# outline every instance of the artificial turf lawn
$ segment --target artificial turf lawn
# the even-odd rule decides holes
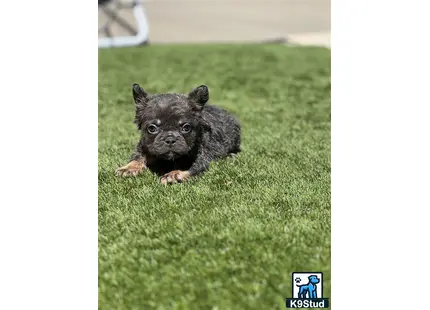
[[[327,49],[266,45],[215,45],[167,46],[100,50],[99,58],[99,309],[285,309],[285,297],[291,297],[291,271],[320,271],[324,273],[324,297],[330,297],[330,53]],[[114,176],[114,169],[128,162],[140,135],[133,124],[134,114],[131,86],[135,81],[150,92],[186,92],[201,84],[209,85],[211,102],[229,110],[237,116],[242,126],[242,151],[237,160],[216,161],[203,176],[184,184],[163,186],[155,175],[147,172],[137,178],[121,179]]]

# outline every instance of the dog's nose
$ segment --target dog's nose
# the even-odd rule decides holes
[[[166,141],[164,142],[170,146],[173,145],[176,141],[177,140],[175,136],[171,135],[170,135],[166,137],[164,141]]]

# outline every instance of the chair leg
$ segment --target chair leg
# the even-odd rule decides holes
[[[98,43],[99,48],[119,47],[134,46],[144,45],[148,43],[149,27],[145,11],[143,6],[140,0],[136,0],[133,9],[133,14],[135,19],[137,23],[137,34],[130,36],[123,36],[111,37],[99,38]],[[114,16],[116,15],[110,11]],[[123,22],[122,20],[118,20],[121,22]],[[104,12],[109,12],[108,10]]]

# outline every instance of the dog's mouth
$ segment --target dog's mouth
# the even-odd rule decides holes
[[[168,160],[172,160],[172,161],[180,156],[180,154],[178,154],[178,153],[171,150],[163,154],[163,157]]]
[[[150,148],[151,153],[156,157],[160,159],[167,160],[171,161],[183,156],[187,155],[189,151],[189,148],[187,147],[176,146],[172,147],[168,147],[164,145],[161,147],[156,147]]]

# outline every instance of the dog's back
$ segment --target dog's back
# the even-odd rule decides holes
[[[212,105],[207,105],[203,110],[203,118],[211,128],[211,135],[210,144],[214,149],[217,154],[217,157],[224,157],[230,154],[237,154],[240,150],[240,136],[241,130],[239,122],[235,117],[225,110],[219,107]]]

